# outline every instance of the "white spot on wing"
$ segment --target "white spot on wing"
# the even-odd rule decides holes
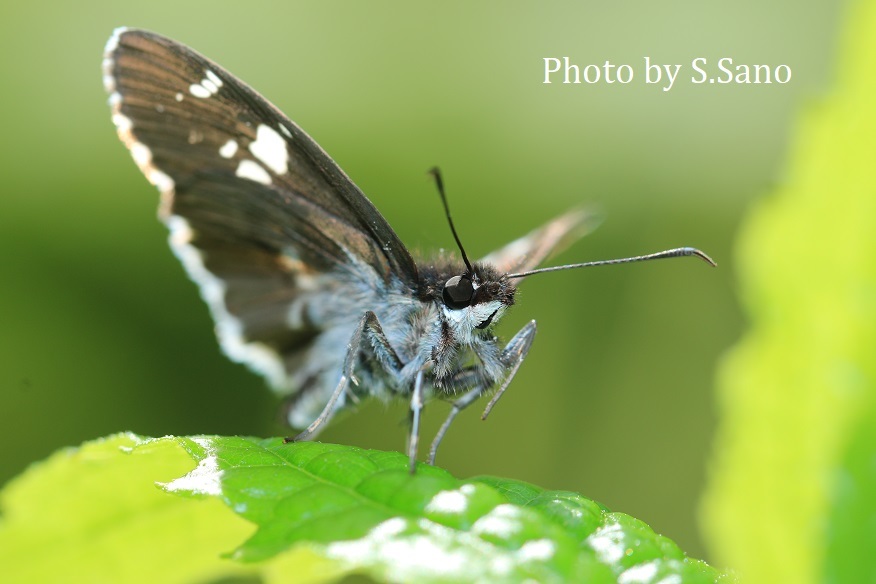
[[[190,244],[194,237],[194,233],[187,221],[182,216],[169,216],[166,223],[170,231],[169,241],[173,250],[183,264],[190,276],[200,287],[201,293],[205,301],[211,305],[222,301],[225,290],[225,284],[208,271],[204,266],[200,251]]]
[[[238,143],[233,139],[229,139],[224,145],[219,148],[219,154],[224,158],[228,159],[232,158],[238,149]]]
[[[112,94],[115,92],[116,88],[115,80],[111,72],[112,71],[113,63],[112,59],[108,58],[104,58],[102,63],[103,77],[103,83],[106,90]]]
[[[289,138],[293,138],[292,134],[288,128],[284,125],[280,124],[279,128],[282,133]]]
[[[175,100],[178,102],[182,102],[184,98],[184,96],[181,92],[177,92],[175,95]]]
[[[130,119],[122,114],[116,113],[111,117],[119,133],[129,132],[132,127],[132,123]],[[110,99],[110,103],[115,107],[119,107],[121,103],[121,97],[118,93],[114,93]]]
[[[151,164],[152,156],[151,151],[146,146],[139,142],[133,142],[130,147],[130,152],[136,164],[141,167],[145,165]]]
[[[196,97],[206,99],[218,93],[219,88],[223,86],[223,82],[221,80],[216,74],[209,70],[205,70],[205,78],[201,80],[198,84],[192,84],[189,88],[190,93]]]
[[[263,375],[276,387],[282,387],[289,384],[282,361],[276,352],[264,344],[248,342],[244,339],[242,324],[237,318],[229,313],[224,302],[226,284],[206,269],[200,251],[191,244],[194,234],[187,221],[179,216],[172,215],[167,218],[166,223],[170,230],[169,241],[174,252],[184,266],[190,278],[198,284],[202,297],[208,305],[215,322],[217,335],[221,346],[226,355],[234,361],[246,364],[255,371]]]
[[[107,42],[105,46],[104,53],[110,53],[116,50],[119,42],[120,36],[128,30],[128,27],[122,26],[115,29]]]
[[[129,150],[134,160],[149,182],[158,188],[161,193],[170,193],[174,187],[174,182],[170,176],[156,168],[152,162],[152,152],[148,147],[135,139],[132,133],[133,123],[128,117],[118,112],[121,106],[121,97],[117,93],[110,97],[110,102],[113,106],[114,112],[112,118],[120,138]]]
[[[208,98],[213,94],[207,88],[202,85],[198,84],[192,84],[189,88],[190,93],[196,97],[203,98]]]
[[[206,81],[209,81],[218,88],[224,85],[222,81],[215,73],[210,70],[205,70]]]
[[[247,179],[267,185],[270,185],[272,181],[270,176],[264,168],[254,161],[245,159],[241,160],[236,170],[236,176]]]
[[[249,149],[256,158],[277,174],[285,174],[288,170],[288,153],[286,149],[285,141],[278,132],[266,125],[260,124],[257,129],[257,135],[256,140],[249,145]]]
[[[121,35],[127,31],[127,27],[117,27],[106,43],[104,50],[104,57],[102,63],[103,82],[106,90],[111,94],[115,94],[116,88],[115,78],[112,73],[114,62],[112,54],[117,50]]]
[[[171,192],[175,185],[173,179],[163,172],[153,167],[147,175],[147,179],[163,193]]]
[[[214,94],[218,92],[218,86],[208,79],[204,79],[201,81],[201,85],[208,90],[210,94]]]

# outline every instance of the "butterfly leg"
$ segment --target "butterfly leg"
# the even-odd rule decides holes
[[[457,415],[464,409],[479,398],[489,386],[485,384],[480,384],[464,394],[461,398],[455,400],[452,404],[451,410],[432,442],[429,453],[428,464],[434,465],[438,447],[451,424]],[[474,370],[468,370],[463,373],[474,376]]]
[[[409,472],[413,475],[415,470],[419,441],[420,422],[421,414],[424,404],[424,369],[420,369],[417,374],[411,400],[411,430],[409,438],[408,450],[409,460]]]
[[[353,377],[353,369],[361,348],[363,336],[365,336],[376,357],[383,367],[396,371],[402,367],[402,362],[388,341],[376,316],[373,311],[367,311],[360,320],[348,344],[340,380],[321,413],[306,429],[291,439],[286,438],[286,442],[310,440],[322,429],[321,427],[334,415],[336,402],[347,390]]]
[[[536,331],[536,321],[529,321],[507,344],[499,357],[506,372],[502,383],[498,390],[488,404],[482,416],[484,420],[513,379],[531,347]],[[455,417],[464,409],[473,403],[492,387],[491,383],[480,381],[475,387],[453,402],[451,410],[435,437],[430,448],[428,463],[433,466],[439,446]],[[470,369],[463,372],[465,376],[474,376],[474,371]]]
[[[501,386],[488,403],[481,417],[482,420],[486,420],[487,416],[506,390],[529,351],[537,331],[536,325],[536,321],[532,320],[526,325],[508,342],[503,350],[501,357],[507,371],[505,378]]]

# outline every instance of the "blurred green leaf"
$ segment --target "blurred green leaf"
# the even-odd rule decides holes
[[[419,465],[415,477],[408,474],[406,457],[399,454],[317,443],[284,444],[280,438],[201,437],[142,440],[129,434],[87,444],[78,450],[59,453],[14,481],[2,494],[6,517],[0,527],[0,547],[6,555],[1,564],[15,576],[12,581],[59,581],[72,571],[88,579],[134,582],[141,580],[172,582],[248,576],[274,582],[326,580],[350,572],[364,572],[380,579],[427,582],[462,581],[517,581],[658,582],[670,577],[681,582],[714,582],[725,577],[704,563],[687,558],[679,547],[641,522],[570,492],[550,491],[516,481],[486,477],[460,481],[439,468]],[[197,461],[197,468],[184,474],[185,459]],[[153,487],[155,479],[163,479],[162,490],[182,496],[170,496]],[[219,498],[234,514],[214,505]]]
[[[171,441],[143,442],[137,437],[126,433],[87,443],[80,448],[61,450],[15,479],[0,492],[0,503],[3,515],[0,524],[0,579],[5,582],[187,582],[245,575],[254,571],[236,563],[220,559],[216,550],[227,549],[251,532],[250,525],[225,512],[218,502],[209,500],[195,506],[180,498],[168,497],[154,486],[155,480],[170,480],[191,468],[191,459]]]
[[[873,582],[872,550],[876,520],[876,481],[873,476],[876,442],[872,429],[876,392],[876,148],[876,77],[869,73],[876,69],[876,2],[861,2],[852,12],[841,54],[839,79],[832,95],[802,118],[784,186],[753,209],[739,240],[738,260],[743,300],[752,323],[751,330],[727,358],[719,377],[724,423],[718,437],[717,463],[703,508],[716,562],[737,568],[747,582],[794,582],[800,584],[819,581]]]
[[[876,538],[876,460],[876,407],[871,406],[869,412],[860,419],[854,432],[850,437],[847,452],[836,475],[832,508],[829,519],[826,561],[824,569],[825,581],[832,583],[857,582],[876,582],[876,564],[872,560],[873,547]]]

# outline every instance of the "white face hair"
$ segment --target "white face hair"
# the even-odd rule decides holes
[[[498,300],[494,300],[458,309],[452,309],[446,306],[442,306],[443,319],[450,325],[455,340],[464,345],[470,345],[479,327],[484,329],[496,323],[504,313],[506,305]],[[484,323],[488,323],[485,327]]]

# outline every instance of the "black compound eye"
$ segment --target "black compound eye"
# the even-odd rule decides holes
[[[470,279],[460,276],[456,276],[449,279],[445,284],[443,291],[443,299],[446,306],[451,309],[456,310],[469,306],[474,294],[474,289]]]

